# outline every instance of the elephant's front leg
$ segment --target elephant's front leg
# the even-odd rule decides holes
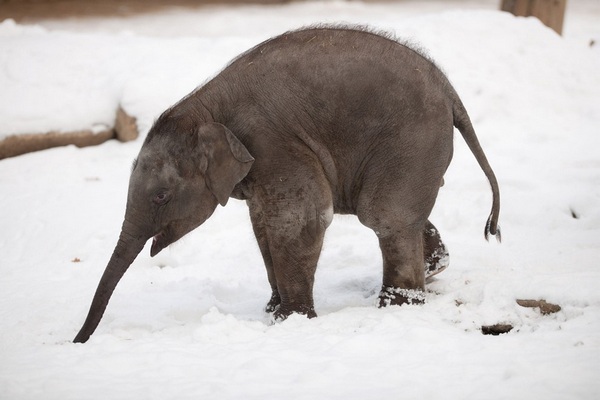
[[[311,201],[294,202],[283,207],[276,207],[279,211],[273,214],[266,224],[266,228],[275,281],[280,300],[280,304],[273,314],[275,320],[283,320],[293,313],[306,314],[309,318],[316,317],[313,298],[313,288],[316,269],[322,246],[325,232],[331,221],[333,214],[333,209],[328,197],[320,192],[313,192],[313,196],[303,197]]]
[[[293,313],[306,314],[309,318],[316,317],[316,313],[314,309],[313,290],[316,268],[322,246],[325,229],[315,227],[319,224],[314,220],[304,221],[296,220],[290,225],[296,225],[283,230],[277,229],[270,230],[270,234],[273,239],[270,248],[273,261],[273,271],[277,288],[277,294],[273,294],[270,304],[280,299],[280,304],[274,311],[274,320],[283,320]]]
[[[266,313],[273,313],[280,306],[281,300],[277,286],[269,244],[267,230],[265,226],[264,215],[259,204],[255,203],[249,202],[250,216],[254,232],[265,266],[269,283],[271,288],[272,293],[265,309]]]
[[[265,185],[257,191],[256,197],[249,201],[254,229],[264,259],[268,277],[272,290],[272,295],[266,310],[272,312],[275,320],[283,320],[293,313],[305,314],[309,317],[315,317],[313,294],[313,288],[316,269],[322,246],[325,232],[333,217],[333,210],[331,193],[324,177],[317,174],[304,173],[303,180],[299,178],[287,181],[296,185],[292,188],[279,184],[275,186]]]

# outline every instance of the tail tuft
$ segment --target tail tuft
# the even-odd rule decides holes
[[[498,227],[497,221],[493,217],[491,214],[486,223],[486,225],[484,231],[484,235],[486,240],[489,241],[489,236],[490,234],[496,237],[497,242],[501,244],[501,230],[499,225]]]

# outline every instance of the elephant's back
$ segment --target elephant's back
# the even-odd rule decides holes
[[[345,157],[344,151],[346,147],[354,152],[360,146],[371,148],[370,143],[377,142],[385,146],[403,147],[411,135],[423,130],[415,125],[422,124],[441,124],[451,131],[453,91],[446,78],[433,62],[420,53],[388,36],[366,30],[334,27],[317,27],[286,33],[262,43],[238,57],[215,79],[219,83],[214,85],[223,94],[227,94],[219,108],[226,114],[221,122],[238,130],[242,134],[263,131],[265,126],[278,135],[302,137],[307,136],[326,147],[338,149],[340,157]],[[263,129],[251,129],[257,124]]]
[[[431,64],[432,62],[424,53],[400,41],[387,32],[379,32],[365,28],[326,26],[309,28],[288,32],[265,41],[242,54],[232,61],[231,66],[238,64],[250,64],[263,61],[288,64],[292,61],[301,61],[307,65],[326,65],[328,61],[341,61],[345,59],[354,59],[354,61],[361,61],[372,59],[380,64],[392,60]]]
[[[272,107],[301,108],[323,123],[325,119],[335,120],[345,115],[344,110],[364,117],[389,115],[404,109],[424,106],[431,101],[445,101],[451,98],[453,91],[445,76],[433,62],[419,52],[385,35],[365,30],[330,27],[316,27],[287,33],[264,42],[236,58],[221,74],[217,79],[229,83],[231,90],[238,93],[236,101],[260,103],[263,110]],[[277,115],[276,110],[271,110],[273,115]]]
[[[394,83],[403,82],[407,83],[426,79],[445,86],[447,80],[433,61],[422,52],[395,39],[390,34],[365,29],[334,27],[316,27],[286,33],[266,41],[239,56],[228,67],[226,71],[240,74],[254,81],[276,81],[287,83],[296,82],[314,88],[316,84],[322,90],[324,84],[341,88],[355,84],[359,81],[368,81],[374,84],[386,85],[383,89]]]

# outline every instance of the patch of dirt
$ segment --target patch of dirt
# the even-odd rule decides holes
[[[561,311],[561,307],[556,304],[550,303],[543,299],[539,300],[521,299],[517,299],[516,301],[518,305],[528,308],[538,308],[542,315],[547,315],[555,313]],[[499,323],[492,325],[485,325],[481,327],[482,333],[485,335],[498,335],[510,332],[513,328],[513,326],[509,324],[505,323]]]
[[[541,314],[546,315],[554,313],[561,311],[561,307],[558,305],[550,303],[544,300],[527,300],[517,299],[516,303],[523,307],[530,308],[539,308]]]

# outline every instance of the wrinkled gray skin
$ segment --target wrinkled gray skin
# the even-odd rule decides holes
[[[85,342],[96,329],[116,285],[149,238],[153,238],[152,256],[203,223],[220,203],[223,207],[230,197],[246,200],[273,293],[266,309],[282,320],[293,312],[315,317],[312,292],[315,272],[325,233],[334,213],[354,214],[377,235],[383,256],[383,282],[379,305],[423,302],[425,279],[425,264],[445,250],[438,233],[428,219],[453,152],[453,127],[457,126],[489,180],[493,190],[493,206],[484,233],[498,235],[499,191],[495,177],[479,144],[462,102],[443,74],[431,61],[404,45],[377,34],[344,28],[317,28],[288,33],[261,44],[235,59],[224,71],[162,114],[149,132],[132,171],[125,217],[120,238],[98,287],[87,318],[74,342]]]

